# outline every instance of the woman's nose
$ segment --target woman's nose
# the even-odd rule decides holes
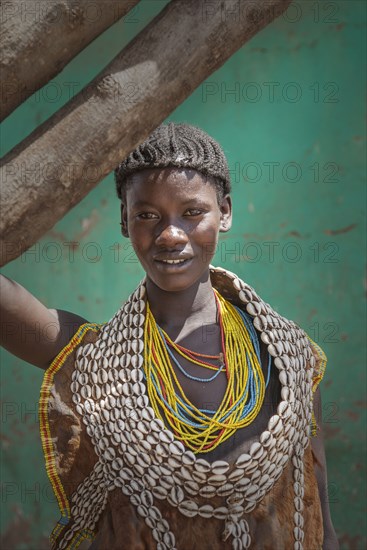
[[[156,238],[156,244],[159,246],[173,246],[177,244],[187,243],[187,235],[183,229],[174,224],[168,224],[160,231]]]

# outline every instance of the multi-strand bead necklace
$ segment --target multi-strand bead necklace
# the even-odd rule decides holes
[[[144,369],[149,399],[157,417],[167,422],[175,435],[188,448],[196,453],[209,452],[229,438],[238,429],[249,425],[257,416],[262,406],[270,372],[270,355],[266,383],[261,368],[259,341],[251,320],[247,314],[227,301],[215,291],[221,337],[222,352],[218,355],[207,355],[191,351],[173,342],[169,336],[157,325],[147,302],[146,320],[144,331],[144,344],[145,356]],[[189,401],[177,377],[175,367],[190,380],[207,383],[212,381],[222,372],[226,373],[227,385],[222,401],[217,410],[201,409]],[[194,364],[216,372],[209,378],[203,378],[191,375],[181,365],[173,352]],[[219,366],[208,361],[220,362]]]

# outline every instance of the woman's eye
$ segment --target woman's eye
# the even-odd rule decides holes
[[[203,212],[202,210],[198,209],[190,209],[186,211],[185,215],[192,216],[197,216],[202,214]]]
[[[157,217],[156,214],[155,214],[151,212],[145,212],[137,215],[138,218],[141,219],[155,219]]]

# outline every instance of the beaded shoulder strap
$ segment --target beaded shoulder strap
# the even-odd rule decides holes
[[[308,444],[312,409],[312,375],[315,362],[307,336],[296,324],[283,318],[257,296],[255,291],[234,274],[219,268],[211,267],[211,274],[214,285],[220,284],[224,296],[241,302],[251,316],[277,366],[281,388],[281,400],[274,415],[269,420],[267,428],[251,446],[249,453],[242,453],[233,464],[220,460],[212,463],[197,457],[183,446],[155,415],[148,399],[146,386],[143,380],[143,335],[145,316],[145,286],[143,282],[114,316],[102,329],[96,342],[82,347],[78,350],[72,386],[73,398],[87,428],[105,476],[105,483],[100,486],[101,493],[119,487],[135,507],[138,514],[150,528],[160,550],[176,548],[176,540],[166,519],[162,517],[157,501],[164,500],[186,517],[212,517],[223,521],[223,541],[232,536],[232,549],[239,550],[250,548],[251,538],[246,517],[272,488],[291,458],[294,468],[294,538],[294,550],[301,550],[303,538],[303,453]],[[76,506],[78,530],[88,526],[88,514],[82,504],[83,488],[79,487],[73,496]],[[222,506],[212,504],[219,496],[222,500]]]

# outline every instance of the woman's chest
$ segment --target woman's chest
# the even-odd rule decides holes
[[[186,448],[193,450],[197,456],[211,462],[220,459],[230,461],[238,456],[238,449],[244,447],[247,451],[253,442],[267,427],[270,417],[275,414],[277,405],[280,400],[280,385],[276,368],[271,373],[266,346],[262,345],[256,373],[254,361],[245,356],[238,356],[234,364],[224,360],[219,334],[213,330],[209,341],[202,345],[198,341],[186,340],[185,345],[200,350],[194,356],[188,357],[175,351],[170,352],[169,376],[162,383],[160,397],[165,406],[159,406],[160,415],[168,428],[178,427],[176,437],[180,438],[180,427],[184,434],[182,440]],[[218,445],[214,438],[224,433],[226,424],[233,427],[229,437],[223,437]],[[210,442],[214,440],[214,444],[205,449],[200,449],[200,445],[206,438]]]

